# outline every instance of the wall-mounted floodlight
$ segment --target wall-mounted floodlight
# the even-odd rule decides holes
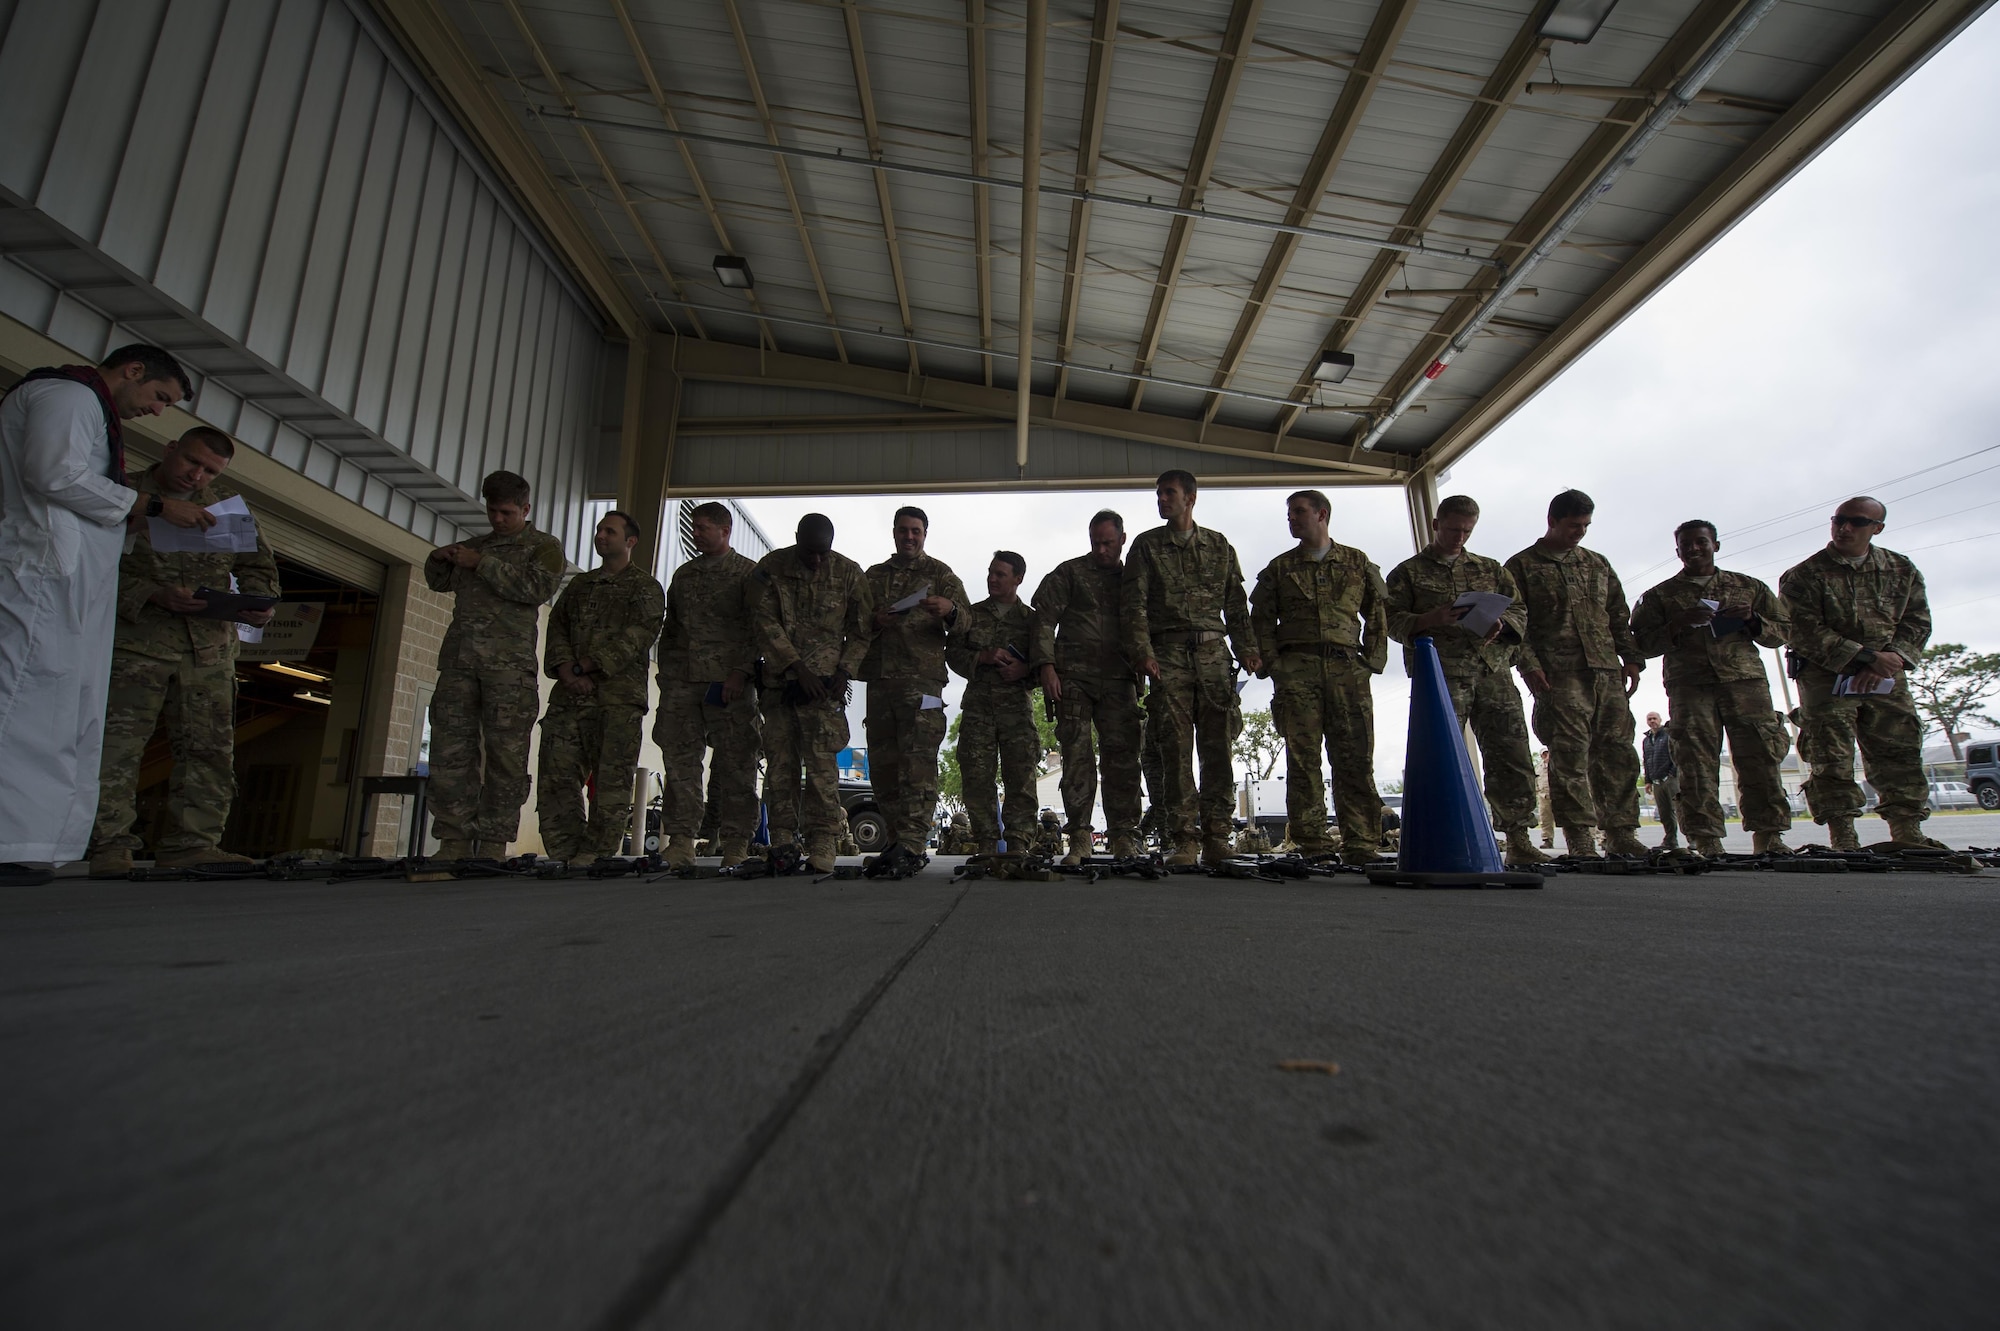
[[[1587,43],[1592,40],[1615,6],[1618,0],[1556,0],[1544,19],[1538,34],[1545,38],[1574,43]]]
[[[750,290],[754,285],[754,279],[746,260],[738,256],[728,255],[717,255],[712,262],[712,269],[723,287]]]
[[[1312,379],[1317,382],[1337,384],[1344,381],[1355,367],[1356,359],[1353,354],[1342,351],[1329,351],[1321,353],[1312,373]]]

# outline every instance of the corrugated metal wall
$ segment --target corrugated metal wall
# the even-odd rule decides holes
[[[202,378],[195,412],[255,447],[425,539],[450,540],[461,522],[479,528],[478,480],[501,466],[524,473],[535,486],[538,523],[561,537],[578,563],[593,564],[582,506],[596,458],[603,335],[593,313],[366,11],[336,0],[0,0],[0,310],[90,355],[139,337],[171,346]]]

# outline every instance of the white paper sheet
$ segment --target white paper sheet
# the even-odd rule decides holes
[[[1836,677],[1833,689],[1833,696],[1852,696],[1864,694],[1856,685],[1856,677],[1851,674],[1841,674]],[[1895,681],[1892,677],[1881,680],[1873,689],[1865,690],[1865,695],[1883,695],[1891,693],[1895,686]]]
[[[930,595],[930,586],[926,584],[902,599],[895,602],[887,608],[890,612],[899,614],[913,610],[925,599]]]
[[[208,511],[218,519],[214,525],[204,530],[178,527],[161,518],[148,518],[149,535],[154,551],[161,553],[255,553],[258,537],[255,522],[241,496],[233,496],[208,507]]]
[[[1495,592],[1467,591],[1454,601],[1454,607],[1468,607],[1468,612],[1457,621],[1459,626],[1476,636],[1483,638],[1513,603],[1513,598]]]
[[[944,700],[940,697],[929,695],[922,695],[920,701],[920,710],[930,710],[935,709],[942,710],[945,706]]]

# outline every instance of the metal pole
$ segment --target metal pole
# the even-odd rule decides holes
[[[1707,82],[1778,1],[1753,0],[1695,66],[1650,115],[1621,153],[1607,165],[1527,255],[1512,269],[1426,369],[1367,430],[1358,443],[1362,449],[1374,449],[1405,412],[1470,344],[1502,307],[1524,285],[1529,275],[1548,258],[1648,147],[1693,100]]]
[[[1038,236],[1047,10],[1047,0],[1028,0],[1027,12],[1022,175],[1017,341],[1016,474],[1023,479],[1027,470],[1033,386],[1034,317]]]

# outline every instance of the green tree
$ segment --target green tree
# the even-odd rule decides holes
[[[1963,759],[1957,732],[1966,719],[1975,719],[1992,726],[2000,723],[1978,709],[2000,685],[2000,653],[1975,654],[1961,644],[1944,643],[1927,647],[1920,661],[1912,664],[1907,673],[1914,704],[1921,715],[1945,733],[1955,759]]]
[[[1269,709],[1243,713],[1243,728],[1234,743],[1234,755],[1244,766],[1253,781],[1268,779],[1285,751],[1284,742],[1275,725]]]

